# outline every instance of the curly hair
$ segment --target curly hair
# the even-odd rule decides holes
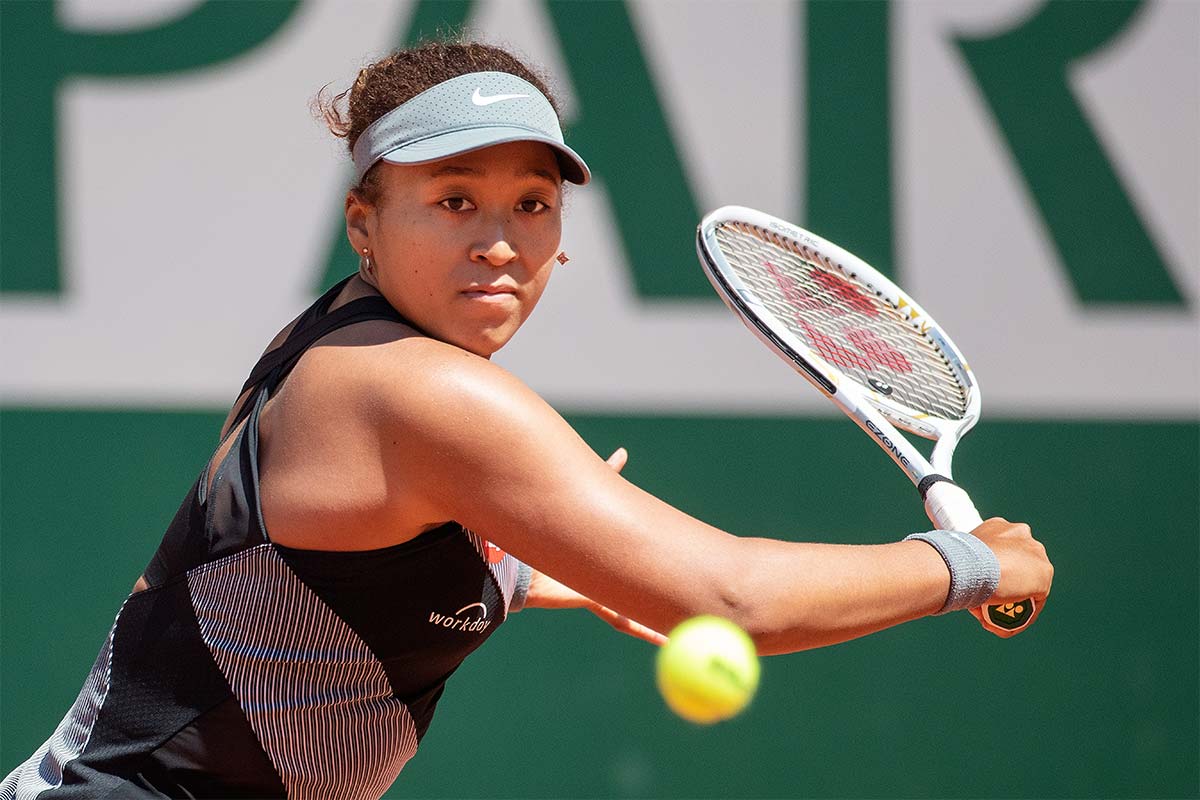
[[[372,123],[391,110],[433,86],[461,75],[483,71],[507,72],[532,83],[548,100],[557,115],[560,109],[543,77],[509,52],[497,46],[466,40],[434,40],[396,52],[363,68],[350,88],[332,96],[328,86],[321,89],[313,104],[333,135],[347,140],[347,147],[351,154],[358,138]],[[379,197],[378,172],[373,166],[354,189],[370,203]]]

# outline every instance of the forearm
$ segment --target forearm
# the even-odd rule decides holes
[[[792,652],[844,641],[939,611],[946,599],[951,579],[945,563],[935,549],[920,541],[875,545],[806,544],[744,538],[734,541],[733,569],[727,579],[733,617],[751,633],[762,654]]]

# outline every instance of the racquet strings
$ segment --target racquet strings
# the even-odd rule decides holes
[[[963,419],[968,405],[968,392],[935,340],[902,309],[819,252],[789,238],[744,222],[726,222],[716,227],[715,236],[724,258],[734,273],[783,326],[844,375],[870,391],[920,414],[951,420]]]

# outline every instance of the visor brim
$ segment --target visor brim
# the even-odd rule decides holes
[[[380,160],[395,164],[408,165],[432,162],[496,145],[518,141],[532,141],[546,144],[554,150],[559,162],[563,179],[575,184],[584,185],[590,181],[591,173],[583,159],[568,146],[549,137],[541,135],[524,128],[503,126],[490,126],[443,133],[405,144],[382,155]]]

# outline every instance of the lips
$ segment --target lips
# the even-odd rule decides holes
[[[493,284],[487,285],[472,286],[462,292],[465,295],[472,297],[491,297],[516,296],[517,292],[516,287],[504,284]]]

